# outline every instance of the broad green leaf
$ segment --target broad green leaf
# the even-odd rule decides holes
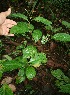
[[[16,83],[20,83],[25,80],[25,77],[24,68],[21,68],[18,73],[18,75],[16,79]]]
[[[41,31],[37,29],[38,30],[34,30],[32,34],[32,36],[36,43],[42,36],[42,32]]]
[[[24,49],[23,50],[23,58],[29,58],[35,55],[36,52],[37,54],[37,50],[34,46],[30,45],[28,46]]]
[[[68,41],[69,43],[70,39],[70,35],[65,33],[59,33],[55,34],[52,38],[55,40],[66,42]]]
[[[24,33],[29,31],[28,27],[26,22],[18,22],[18,24],[14,26],[10,29],[10,33],[19,34],[24,34]]]
[[[31,80],[35,77],[36,73],[35,69],[32,67],[27,67],[26,70],[26,75],[29,80]]]
[[[12,61],[6,61],[2,64],[4,67],[4,72],[9,71],[13,71],[11,70],[17,69],[22,67],[22,65],[19,61],[15,60],[10,60]]]
[[[52,22],[42,17],[38,16],[39,17],[34,17],[36,18],[32,19],[38,22],[40,22],[46,25],[50,26],[52,23]]]
[[[0,89],[0,95],[14,95],[12,91],[7,84],[4,84]]]
[[[24,33],[29,32],[33,30],[34,28],[34,26],[33,25],[26,22],[18,22],[18,24],[14,26],[10,29],[10,33],[19,34],[26,34]]]
[[[14,13],[10,15],[11,17],[20,18],[24,19],[24,20],[28,21],[28,17],[20,13]]]
[[[70,28],[70,23],[66,21],[62,21],[63,26],[64,25],[68,28]]]

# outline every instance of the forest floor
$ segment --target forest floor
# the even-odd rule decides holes
[[[68,76],[69,78],[70,76],[70,53],[67,53],[68,48],[67,48],[65,44],[62,43],[57,41],[57,42],[53,40],[51,40],[45,44],[43,46],[40,41],[40,40],[36,43],[35,43],[30,40],[29,39],[27,45],[31,44],[35,46],[37,47],[35,48],[37,48],[39,52],[44,52],[46,55],[48,60],[46,64],[47,65],[42,65],[36,69],[37,73],[37,75],[32,79],[34,80],[29,80],[27,79],[23,82],[19,84],[16,84],[15,82],[15,78],[18,72],[18,70],[12,70],[14,71],[4,73],[2,79],[1,78],[0,83],[4,78],[8,77],[12,77],[13,78],[12,80],[12,84],[14,84],[16,88],[16,92],[15,90],[14,95],[67,95],[69,94],[59,92],[59,90],[55,85],[55,79],[52,75],[50,71],[50,69],[51,69],[55,70],[59,68],[60,69],[64,72],[64,74]],[[4,58],[4,54],[5,55],[11,54],[11,57],[14,59],[17,56],[21,56],[22,54],[21,52],[16,54],[12,54],[11,53],[16,51],[16,47],[22,45],[20,44],[24,42],[24,40],[23,36],[19,36],[9,37],[1,36],[0,39],[1,40],[3,45],[0,49],[1,52],[0,56],[0,60]],[[41,10],[35,9],[35,13],[32,15],[35,17],[39,15],[43,16],[48,19],[53,21],[53,25],[55,26],[57,26],[55,25],[60,26],[60,20],[65,20],[70,22],[70,19],[69,14],[66,14],[62,13],[65,15],[61,15],[62,11],[63,12],[62,8],[61,10],[57,10],[56,7],[52,8],[52,5],[51,7],[53,11],[56,16],[57,20],[56,19],[51,17],[51,13],[49,12],[45,12],[44,8],[39,9]],[[22,9],[22,5],[19,10],[19,8],[16,8],[15,11],[17,11],[21,13],[25,11],[25,7],[23,8]],[[70,47],[70,43],[67,43],[67,46]],[[33,23],[35,24],[39,27],[40,26],[36,24],[38,23]],[[46,34],[44,30],[43,29],[43,33]],[[67,31],[66,28],[65,31]],[[41,11],[40,13],[38,12]],[[27,7],[26,8],[27,10]],[[13,39],[15,40],[12,40]]]

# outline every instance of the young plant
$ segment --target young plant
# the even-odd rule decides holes
[[[28,32],[30,32],[32,36],[32,37],[36,43],[39,39],[41,39],[41,36],[42,38],[42,40],[41,41],[43,45],[44,41],[46,44],[47,40],[47,35],[45,36],[44,34],[43,37],[42,36],[42,32],[38,29],[34,30],[34,26],[32,24],[25,22],[18,22],[18,25],[15,26],[11,28],[10,32],[16,34],[23,34],[24,35]],[[66,42],[70,42],[70,35],[66,33],[57,33],[55,32],[59,32],[62,28],[62,27],[57,28],[53,28],[52,26],[52,22],[42,17],[38,16],[39,17],[36,17],[32,20],[43,23],[45,25],[45,29],[48,30],[53,31],[51,32],[55,33],[53,36],[51,34],[51,39],[53,39],[57,41]],[[12,14],[13,17],[18,17],[23,19],[27,21],[28,21],[28,20],[27,16],[26,16],[22,14],[18,13],[16,14]],[[64,25],[68,28],[70,28],[70,23],[65,21],[62,21],[62,25]]]
[[[42,31],[39,30],[39,29],[36,29],[34,30],[34,26],[32,24],[30,24],[30,22],[28,20],[27,16],[24,15],[19,13],[14,13],[14,14],[12,14],[11,16],[16,18],[21,18],[21,19],[24,19],[25,21],[27,21],[27,22],[18,22],[18,24],[10,29],[10,32],[16,34],[17,36],[19,34],[23,35],[23,36],[26,36],[27,32],[29,32],[31,35],[33,40],[35,41],[35,43],[40,39],[41,39],[41,37],[42,37],[42,41],[43,41],[43,37],[42,37]],[[37,21],[37,22],[41,22],[46,25],[45,27],[49,29],[52,29],[52,26],[51,26],[52,22],[44,18],[39,16],[34,18],[33,20]],[[48,37],[47,35],[46,37]],[[46,40],[45,43],[46,43]],[[28,22],[29,22],[29,23]],[[46,38],[47,39],[47,38]]]
[[[39,16],[39,17],[34,18],[35,21],[40,22],[46,25],[45,28],[48,30],[50,30],[55,33],[57,34],[55,34],[50,38],[52,39],[53,38],[55,40],[66,42],[70,42],[70,35],[65,33],[57,33],[55,32],[57,32],[62,29],[62,27],[58,28],[53,28],[52,26],[52,22],[44,18]],[[62,21],[62,24],[66,26],[68,28],[70,28],[70,23],[66,22],[67,21]]]
[[[55,81],[55,85],[60,89],[59,92],[68,93],[70,94],[70,77],[69,79],[66,75],[65,77],[64,73],[59,69],[55,70],[51,70],[51,74],[58,80]]]
[[[36,47],[35,47],[31,45],[28,46],[22,50],[23,52],[23,56],[19,57],[16,57],[16,58],[12,60],[8,60],[8,58],[4,60],[0,60],[0,78],[1,78],[3,73],[9,71],[16,70],[14,69],[19,69],[18,75],[17,75],[16,79],[16,83],[20,83],[26,79],[26,77],[30,80],[31,80],[35,77],[36,73],[35,67],[36,68],[43,64],[44,62],[44,65],[47,61],[46,54],[42,53],[38,53]]]
[[[27,46],[23,51],[23,59],[28,59],[29,61],[27,62],[31,65],[29,66],[40,67],[38,66],[42,65],[42,63],[46,63],[47,61],[46,54],[44,53],[38,53],[36,48],[34,46],[30,45],[31,46]]]
[[[25,80],[26,76],[29,80],[31,80],[35,77],[36,73],[35,68],[40,67],[38,66],[42,65],[43,62],[45,64],[47,61],[46,55],[43,53],[38,53],[36,48],[34,46],[30,45],[31,46],[27,46],[24,50],[23,48],[23,56],[21,60],[23,65],[23,67],[21,68],[20,69],[17,76],[16,81],[16,83],[19,83]],[[23,63],[24,63],[25,64],[23,64]]]

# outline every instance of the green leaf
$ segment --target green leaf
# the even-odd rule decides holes
[[[62,77],[64,75],[62,71],[59,69],[55,70],[53,70],[52,69],[51,74],[59,80],[63,80]]]
[[[57,83],[55,85],[60,89],[59,92],[68,93],[70,94],[70,77],[69,79],[66,75],[65,77],[64,73],[59,69],[55,70],[52,70],[51,73],[57,80],[55,82]]]
[[[41,37],[42,35],[42,32],[41,31],[37,29],[38,30],[34,30],[32,34],[32,36],[36,43]]]
[[[37,67],[38,67],[42,64],[40,63],[46,63],[47,61],[46,54],[44,53],[39,53],[35,54],[35,56],[31,58],[29,62],[32,66]]]
[[[19,34],[26,34],[24,33],[29,32],[33,30],[34,28],[34,26],[33,25],[26,22],[18,22],[18,24],[14,26],[10,29],[10,33]]]
[[[19,34],[24,34],[24,33],[29,31],[28,26],[27,28],[27,23],[25,22],[18,22],[18,24],[14,26],[10,29],[10,33]]]
[[[65,33],[59,33],[55,34],[52,38],[55,40],[67,42],[68,41],[69,43],[70,39],[70,35]]]
[[[26,70],[26,75],[29,80],[31,80],[35,77],[36,73],[35,69],[32,67],[27,67]]]
[[[51,25],[47,25],[46,27],[45,25],[46,30],[52,30],[53,27]]]
[[[34,46],[30,45],[28,46],[24,49],[23,50],[23,58],[29,58],[35,55],[36,52],[37,54],[37,50]]]
[[[24,19],[24,20],[28,21],[28,17],[20,13],[14,13],[10,15],[11,17],[20,18]]]
[[[50,26],[52,23],[52,22],[42,17],[38,16],[39,17],[34,17],[36,18],[32,19],[38,22],[40,22],[46,25]]]
[[[34,30],[34,26],[33,25],[28,23],[28,28],[30,32]]]
[[[65,82],[63,81],[57,80],[56,79],[55,84],[59,89],[60,87],[60,86],[65,84]]]
[[[12,91],[7,84],[4,84],[0,89],[0,95],[14,95]]]
[[[24,76],[24,68],[21,68],[18,73],[18,76]]]
[[[59,92],[69,93],[70,95],[70,84],[65,84],[67,85],[61,85],[60,88]]]
[[[4,67],[4,72],[9,71],[13,71],[11,70],[17,69],[22,67],[22,65],[19,61],[15,60],[10,60],[12,61],[6,61],[2,64]]]
[[[21,68],[18,73],[18,75],[16,79],[16,83],[20,83],[25,80],[25,75],[24,68]]]
[[[65,81],[66,83],[70,82],[70,79],[66,76],[64,74],[60,69],[56,69],[58,70],[53,70],[52,69],[51,74],[59,80],[61,81]]]
[[[59,92],[68,93],[70,94],[70,83],[67,84],[66,82],[58,80],[56,80],[56,84],[55,85],[59,88]]]
[[[40,63],[46,63],[47,61],[46,54],[44,53],[38,53],[40,61],[42,62]]]
[[[62,24],[68,28],[70,28],[70,23],[66,21],[62,21]]]
[[[25,59],[24,56],[21,61],[22,61],[24,69],[28,64],[28,61],[26,57]]]

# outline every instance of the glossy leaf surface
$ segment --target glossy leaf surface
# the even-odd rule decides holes
[[[42,17],[38,16],[39,17],[34,17],[36,18],[32,19],[38,22],[40,22],[44,24],[49,26],[50,24],[51,26],[52,22]]]
[[[26,22],[18,22],[18,24],[14,26],[10,29],[10,32],[16,34],[26,34],[24,33],[29,32],[33,30],[34,28],[34,26],[33,25]]]
[[[20,83],[25,80],[25,75],[24,68],[21,68],[18,73],[18,75],[16,79],[16,83]]]
[[[15,69],[23,67],[22,66],[22,65],[19,61],[15,60],[10,60],[12,61],[5,61],[3,64],[4,68],[4,72],[9,71],[11,71]]]
[[[34,30],[32,34],[32,36],[36,43],[42,36],[42,32],[41,31],[37,29],[38,30]]]
[[[60,92],[69,93],[70,95],[70,84],[66,84],[61,86],[60,87],[59,93]]]
[[[35,77],[36,73],[35,69],[32,67],[27,67],[26,70],[26,75],[29,80],[31,80]]]
[[[37,54],[37,50],[34,46],[30,45],[28,46],[24,49],[23,50],[23,57],[25,58],[29,58],[35,55],[36,52]]]
[[[62,21],[63,26],[64,25],[68,28],[70,28],[70,23],[66,21]]]
[[[58,79],[58,80],[63,81],[64,80],[66,82],[70,82],[70,79],[66,76],[64,74],[60,69],[56,69],[58,70],[53,70],[51,71],[52,75]]]
[[[70,35],[65,33],[58,33],[56,34],[52,37],[52,38],[56,40],[61,41],[67,42],[68,41],[69,43],[70,39]]]
[[[38,54],[34,54],[36,55],[30,59],[30,61],[31,65],[35,67],[39,67],[42,63],[46,63],[47,61],[46,54],[42,53],[36,53]]]
[[[14,13],[10,15],[11,17],[20,18],[24,19],[24,20],[28,21],[28,17],[20,13]]]

